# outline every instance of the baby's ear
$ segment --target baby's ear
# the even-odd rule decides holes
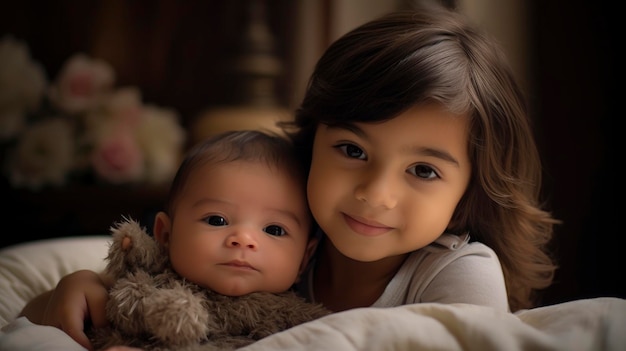
[[[163,247],[167,248],[169,243],[169,237],[171,233],[171,220],[169,216],[165,212],[161,211],[157,213],[154,221],[153,230],[153,235],[155,240]]]
[[[302,274],[306,268],[316,249],[319,242],[318,238],[312,237],[314,238],[310,238],[307,244],[300,266],[299,270],[298,275]]]

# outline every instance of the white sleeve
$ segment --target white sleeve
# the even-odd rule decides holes
[[[463,303],[493,307],[501,311],[509,311],[506,287],[500,263],[494,251],[481,244],[475,243],[468,246],[469,252],[451,259],[441,259],[436,262],[438,266],[429,282],[423,289],[420,295],[420,302]]]

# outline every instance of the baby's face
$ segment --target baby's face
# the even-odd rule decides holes
[[[430,244],[444,232],[450,221],[456,207],[467,188],[471,173],[471,165],[468,153],[468,116],[452,114],[438,105],[433,104],[414,107],[394,118],[382,123],[357,123],[350,128],[331,127],[321,124],[316,131],[308,183],[309,206],[317,222],[333,244],[342,254],[355,260],[369,262],[410,252]]]
[[[199,285],[225,295],[237,296],[257,291],[278,292],[287,290],[296,280],[308,240],[311,221],[308,211],[302,180],[295,179],[289,173],[270,168],[260,162],[236,161],[227,163],[203,165],[191,174],[180,197],[172,222],[171,234],[167,244],[173,267],[180,275]]]

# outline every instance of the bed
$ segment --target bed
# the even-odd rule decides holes
[[[443,305],[426,303],[387,308],[362,308],[333,314],[273,335],[242,349],[247,351],[284,350],[517,350],[626,350],[626,299],[602,297],[574,301],[510,313],[500,313],[485,307],[461,304]],[[0,249],[0,350],[85,350],[56,328],[34,325],[24,318],[15,318],[25,303],[36,295],[53,287],[62,276],[78,269],[102,270],[108,246],[109,236],[59,238],[25,243]]]

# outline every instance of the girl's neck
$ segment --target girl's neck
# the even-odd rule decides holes
[[[407,254],[385,258],[374,262],[362,262],[351,259],[340,253],[328,239],[322,241],[313,278],[313,288],[316,302],[320,302],[330,309],[336,312],[354,308],[370,306],[381,296],[389,282],[395,275],[408,255]]]

